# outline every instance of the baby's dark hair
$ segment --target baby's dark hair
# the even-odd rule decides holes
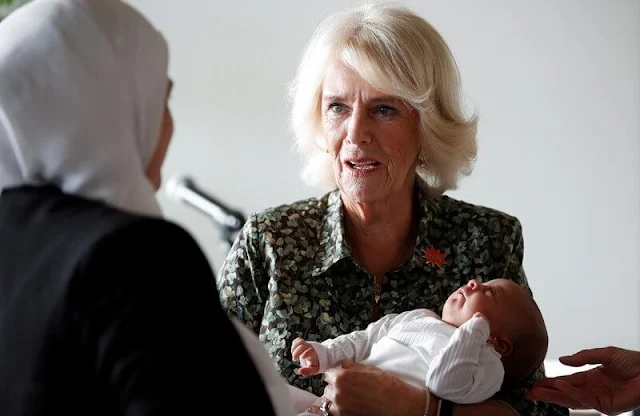
[[[505,370],[505,375],[503,386],[511,386],[519,384],[525,381],[534,374],[536,370],[542,366],[548,350],[548,335],[545,322],[540,309],[530,294],[526,293],[527,301],[522,303],[520,308],[513,311],[514,317],[511,321],[511,341],[513,345],[511,354],[504,356],[502,360]]]

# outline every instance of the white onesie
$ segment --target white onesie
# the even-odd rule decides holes
[[[504,368],[501,361],[501,357],[487,341],[490,333],[489,325],[485,319],[474,317],[457,328],[443,321],[433,311],[426,309],[417,309],[397,314],[389,314],[372,323],[364,330],[352,332],[320,343],[310,342],[318,354],[320,373],[347,360],[370,364],[395,375],[411,384],[422,388],[426,387],[438,397],[462,404],[482,402],[498,392],[504,378]],[[294,387],[291,396],[296,397]]]

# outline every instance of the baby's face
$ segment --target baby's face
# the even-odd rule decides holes
[[[472,278],[466,285],[461,287],[450,295],[443,308],[442,320],[458,327],[471,318],[476,312],[480,312],[488,318],[492,333],[504,329],[502,324],[509,315],[513,315],[523,304],[526,300],[521,296],[527,296],[526,292],[514,282],[506,279],[496,279],[483,283]]]

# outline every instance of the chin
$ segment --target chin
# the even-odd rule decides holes
[[[451,314],[450,309],[447,304],[445,304],[442,311],[442,318],[445,319],[445,317],[449,317]]]
[[[349,199],[351,201],[358,204],[365,204],[377,202],[381,199],[373,197],[372,196],[356,194],[357,195],[346,193],[345,194]]]
[[[348,183],[350,184],[342,184],[339,186],[342,194],[355,203],[371,203],[385,200],[385,195],[378,191],[375,186],[360,183],[358,184]]]
[[[464,312],[460,306],[456,304],[457,303],[448,299],[443,307],[442,314],[442,319],[446,319],[448,321],[452,321],[449,323],[459,323],[464,315]]]

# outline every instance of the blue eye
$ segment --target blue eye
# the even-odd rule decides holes
[[[376,106],[374,112],[382,116],[386,117],[394,115],[397,113],[397,109],[393,107],[386,105],[383,104]]]
[[[329,111],[333,113],[338,114],[342,113],[344,109],[344,106],[341,104],[335,103],[333,103],[329,105]]]

